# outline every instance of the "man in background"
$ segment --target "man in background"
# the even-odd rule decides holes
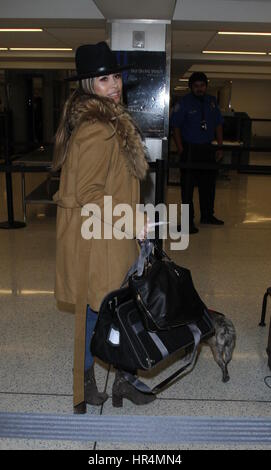
[[[194,224],[194,217],[193,194],[195,185],[198,184],[201,217],[200,221],[202,224],[223,225],[224,221],[217,219],[214,215],[214,209],[216,178],[216,170],[208,169],[204,169],[204,165],[211,164],[222,158],[222,151],[220,148],[223,143],[223,119],[217,104],[216,98],[207,94],[208,79],[204,73],[200,72],[194,72],[189,79],[189,87],[191,92],[182,98],[175,106],[171,115],[170,122],[173,132],[181,162],[196,163],[202,165],[202,169],[181,169],[181,192],[183,204],[189,204],[190,222],[190,233],[197,233],[198,231]],[[211,146],[211,142],[216,138],[218,145],[218,151]]]

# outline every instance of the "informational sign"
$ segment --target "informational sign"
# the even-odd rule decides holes
[[[124,87],[124,101],[127,105],[130,112],[145,137],[150,137],[161,138],[165,136],[164,126],[166,79],[166,52],[132,51],[118,51],[117,56],[118,62],[122,65],[128,64],[132,67],[123,73]]]

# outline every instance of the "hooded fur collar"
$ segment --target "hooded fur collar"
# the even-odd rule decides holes
[[[148,166],[146,159],[147,154],[147,150],[140,131],[130,115],[126,110],[123,105],[114,103],[111,99],[94,95],[85,94],[81,93],[77,93],[71,103],[70,109],[67,110],[66,131],[71,135],[72,131],[80,126],[84,122],[88,121],[92,122],[99,121],[109,124],[112,128],[112,136],[116,134],[119,139],[121,148],[124,153],[128,168],[130,173],[141,180],[145,178],[147,172]]]

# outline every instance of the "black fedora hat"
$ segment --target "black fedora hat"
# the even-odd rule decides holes
[[[77,75],[69,77],[65,80],[72,81],[79,80],[87,78],[96,77],[104,75],[108,75],[114,73],[119,72],[126,69],[130,69],[131,65],[118,65],[115,53],[110,49],[106,42],[100,42],[96,44],[92,44],[82,45],[77,48],[75,58]]]

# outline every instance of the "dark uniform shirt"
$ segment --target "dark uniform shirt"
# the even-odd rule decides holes
[[[189,93],[180,100],[175,106],[171,115],[170,124],[172,128],[180,128],[183,141],[188,143],[197,144],[202,144],[211,143],[215,137],[215,130],[218,125],[223,123],[223,119],[217,103],[216,98],[210,95],[205,95],[202,100],[196,97],[191,93]],[[202,124],[205,120],[206,124],[206,130],[202,129]]]

